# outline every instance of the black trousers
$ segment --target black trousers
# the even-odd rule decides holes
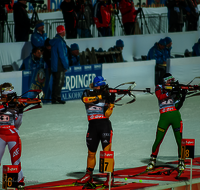
[[[52,94],[52,100],[60,100],[61,98],[61,91],[64,84],[65,75],[65,71],[59,71],[57,72],[52,72],[53,79]]]
[[[102,149],[103,149],[111,143],[112,143],[112,132],[113,132],[110,120],[108,119],[98,119],[90,121],[89,120],[89,125],[86,137],[86,141],[88,149],[92,152],[96,152],[100,141],[101,141]]]
[[[135,27],[135,22],[128,22],[123,24],[126,36],[127,35],[134,35]]]

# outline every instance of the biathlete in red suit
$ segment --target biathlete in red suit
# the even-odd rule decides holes
[[[106,84],[103,77],[99,76],[97,76],[96,78],[95,76],[93,83],[89,86],[94,90],[86,90],[84,91],[82,96],[82,100],[85,105],[86,110],[89,123],[86,137],[86,141],[88,149],[87,166],[86,173],[81,179],[77,180],[77,183],[81,183],[82,184],[93,181],[93,176],[92,178],[94,168],[96,164],[96,153],[100,140],[102,145],[102,149],[105,151],[111,151],[112,139],[113,132],[111,123],[109,119],[113,111],[115,98],[115,94],[110,95],[109,93],[100,93],[102,88],[103,89],[104,89]],[[104,182],[104,186],[108,186],[109,178],[109,174],[107,178],[108,179]],[[111,185],[113,182],[113,176],[112,178]]]
[[[110,4],[105,3],[103,0],[98,0],[96,4],[94,6],[94,18],[93,18],[99,33],[99,37],[107,36],[111,36],[111,13],[113,9],[112,5]]]
[[[21,140],[19,134],[19,128],[22,122],[23,109],[22,107],[17,109],[18,110],[11,109],[16,106],[12,103],[10,101],[16,94],[14,91],[14,87],[9,83],[5,83],[1,85],[0,84],[1,97],[2,105],[0,105],[0,166],[1,164],[1,160],[3,156],[5,149],[6,145],[8,145],[9,153],[10,151],[11,161],[12,165],[18,165],[19,167],[18,179],[19,185],[24,185],[24,180],[23,173],[21,167],[21,160],[20,162],[21,154]]]
[[[127,35],[132,35],[134,34],[136,18],[137,18],[137,14],[141,11],[141,8],[140,8],[137,10],[135,10],[134,3],[133,4],[132,0],[121,0],[119,3],[119,7],[122,17],[122,21],[124,28],[126,36]]]
[[[155,166],[156,160],[159,150],[160,146],[169,127],[171,124],[177,144],[178,148],[179,166],[178,164],[179,170],[183,170],[185,169],[184,160],[180,158],[181,156],[181,147],[182,131],[183,125],[181,117],[179,110],[182,106],[187,92],[186,90],[175,90],[177,91],[171,90],[166,90],[165,87],[170,85],[171,83],[175,81],[174,77],[169,73],[166,73],[163,78],[163,85],[157,85],[155,90],[156,96],[158,99],[159,106],[160,110],[160,116],[157,127],[156,138],[152,148],[152,152],[151,156],[150,161],[147,167],[147,170],[153,169]]]

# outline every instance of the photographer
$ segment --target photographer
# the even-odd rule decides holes
[[[77,32],[79,36],[79,38],[83,38],[92,37],[90,28],[93,23],[94,23],[93,18],[93,9],[92,2],[89,0],[78,0],[77,3],[77,13],[78,17],[77,26]]]
[[[66,34],[66,38],[68,39],[77,38],[77,16],[75,10],[76,12],[76,6],[73,0],[65,0],[61,3],[60,7],[62,11],[63,16],[65,24]]]
[[[120,0],[119,3],[119,7],[122,17],[122,21],[124,28],[126,36],[127,35],[133,35],[135,30],[135,23],[137,18],[137,14],[141,11],[141,8],[138,8],[138,10],[135,10],[134,3],[130,0]]]
[[[30,24],[30,20],[28,16],[28,14],[26,10],[27,4],[26,6],[27,0],[18,0],[15,4],[14,2],[13,10],[14,16],[15,28],[14,32],[15,34],[15,38],[16,42],[24,41],[28,41],[29,40]]]
[[[183,14],[184,10],[187,6],[187,2],[184,0],[167,0],[166,3],[166,5],[168,9],[168,16],[169,24],[168,31],[171,32],[182,32],[182,29],[184,25],[184,16]]]
[[[98,34],[99,37],[111,36],[111,12],[113,11],[113,7],[112,7],[111,3],[103,1],[104,0],[97,0],[96,4],[94,6],[94,20],[99,33]]]

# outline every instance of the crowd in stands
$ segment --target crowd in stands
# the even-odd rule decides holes
[[[115,3],[111,3],[111,1],[97,0],[95,4],[93,5],[91,0],[63,0],[60,5],[60,9],[62,12],[66,30],[66,39],[81,38],[87,38],[92,37],[91,30],[91,25],[96,26],[98,33],[98,37],[112,36],[115,32],[115,15],[119,15],[119,11],[121,15],[120,23],[121,21],[121,26],[125,35],[133,35],[139,32],[138,27],[137,19],[137,15],[141,13],[142,9],[141,7],[135,8],[133,1],[129,0],[119,0]],[[168,28],[169,32],[179,32],[183,31],[184,23],[186,27],[186,31],[193,31],[198,29],[199,12],[196,0],[166,0],[165,6],[168,8]],[[30,26],[35,24],[29,18],[26,9],[27,0],[19,0],[14,4],[13,8],[15,27],[15,37],[16,41],[28,41],[29,34],[31,33]],[[143,8],[145,5],[142,5]]]

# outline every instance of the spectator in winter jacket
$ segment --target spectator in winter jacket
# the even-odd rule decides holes
[[[31,42],[33,47],[41,47],[39,48],[44,49],[44,45],[46,38],[47,40],[47,35],[44,31],[44,22],[41,20],[37,21],[36,24],[35,29],[32,35],[31,36]]]
[[[168,16],[169,26],[168,31],[171,32],[182,32],[182,30],[184,23],[184,17],[183,13],[187,5],[186,0],[166,0],[166,5],[168,9]]]
[[[53,80],[52,93],[52,104],[65,104],[65,101],[62,101],[61,98],[61,90],[64,84],[65,74],[65,73],[68,69],[69,68],[68,53],[65,40],[63,39],[66,33],[63,25],[60,25],[56,27],[57,32],[56,36],[53,39],[49,41],[49,43],[51,46],[51,68]]]
[[[122,22],[124,27],[125,33],[125,35],[133,35],[135,30],[135,24],[137,16],[137,15],[141,10],[141,8],[138,8],[138,10],[135,10],[134,4],[132,0],[120,0],[119,4],[119,8],[122,16]]]
[[[13,12],[15,27],[14,31],[15,37],[16,42],[24,41],[28,41],[29,40],[30,24],[30,20],[28,16],[28,14],[26,10],[26,5],[27,1],[25,0],[19,0],[15,3],[14,4],[13,8]]]
[[[35,47],[32,49],[32,53],[25,59],[24,59],[22,64],[20,68],[20,70],[31,71],[29,77],[30,78],[26,81],[28,84],[28,89],[33,90],[39,89],[43,90],[44,94],[45,98],[46,97],[48,90],[49,79],[48,74],[47,67],[42,57],[41,58],[42,54],[41,51],[39,47]],[[31,98],[35,98],[36,96],[37,95],[33,92],[29,92],[27,96],[27,97]]]
[[[71,55],[70,65],[71,64],[70,66],[80,66],[80,61],[79,52],[79,48],[78,44],[74,43],[73,45],[72,43],[70,47]]]
[[[109,48],[108,52],[109,51],[114,51],[115,53],[116,54],[112,54],[113,60],[115,62],[126,62],[123,57],[122,55],[122,51],[124,47],[124,42],[120,39],[116,41],[116,45],[113,47]],[[121,53],[116,53],[119,52]]]
[[[22,64],[20,68],[18,69],[21,70],[31,71],[34,70],[35,68],[39,69],[40,68],[44,68],[45,64],[44,65],[44,61],[42,57],[41,59],[42,55],[41,51],[39,47],[34,47],[32,50],[31,54],[26,58],[24,59]]]
[[[200,38],[197,43],[196,42],[192,48],[194,50],[192,52],[192,56],[200,56]]]
[[[78,0],[77,3],[77,14],[78,18],[77,23],[77,31],[79,38],[85,38],[92,37],[90,28],[93,23],[94,23],[93,18],[93,7],[91,2],[87,0],[81,1],[83,0]],[[81,3],[84,2],[84,4]]]
[[[66,34],[66,38],[68,39],[77,38],[77,19],[76,10],[76,6],[73,0],[65,0],[61,3],[60,7],[62,11],[63,16],[65,24]]]
[[[113,9],[111,4],[109,4],[102,0],[97,0],[96,4],[94,6],[94,21],[98,30],[98,36],[100,37],[111,36],[111,13]]]
[[[171,56],[172,43],[172,39],[169,37],[167,37],[163,40],[165,40],[165,45],[166,43],[165,49],[165,53],[166,59],[170,58]]]
[[[147,60],[154,60],[152,59],[156,60],[155,71],[155,85],[161,84],[162,82],[162,77],[166,72],[166,56],[165,51],[166,41],[164,39],[160,39],[160,41],[154,44],[154,45],[149,51],[147,56]]]

